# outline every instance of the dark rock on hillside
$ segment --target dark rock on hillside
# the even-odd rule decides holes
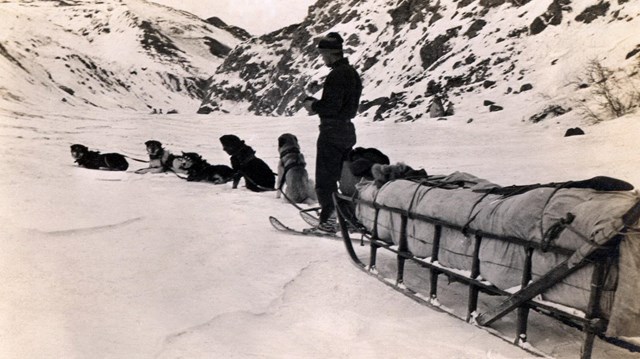
[[[206,19],[206,22],[216,27],[231,33],[236,37],[244,41],[249,39],[252,36],[247,31],[239,27],[235,26],[227,25],[224,21],[217,17],[211,17]]]
[[[371,108],[375,106],[380,106],[388,102],[390,98],[386,97],[382,97],[369,101],[365,100],[361,102],[358,112],[361,113],[365,112]]]
[[[392,93],[390,97],[384,99],[384,100],[377,110],[374,117],[374,121],[380,121],[384,120],[384,114],[388,111],[394,108],[403,103],[406,98],[406,93]]]
[[[571,128],[567,129],[564,135],[564,137],[567,137],[581,135],[585,135],[585,133],[581,128],[577,127],[573,128]]]
[[[519,92],[523,92],[532,90],[533,89],[533,85],[526,83],[521,86]]]
[[[424,69],[428,69],[439,59],[451,51],[451,46],[447,44],[449,40],[458,36],[459,28],[452,28],[447,30],[445,34],[437,36],[433,41],[426,41],[424,45],[420,49],[420,57],[422,60],[422,66]]]
[[[485,89],[493,87],[496,83],[496,81],[486,80],[485,80],[482,85]]]
[[[142,21],[139,25],[143,32],[143,36],[141,43],[144,49],[148,51],[152,51],[160,55],[166,56],[170,58],[175,58],[180,57],[179,53],[183,51],[176,47],[171,39],[159,31],[148,21]]]
[[[60,84],[59,88],[67,93],[72,96],[74,95],[75,91],[72,89],[68,87],[61,85]]]
[[[581,22],[588,24],[598,18],[606,15],[610,7],[610,3],[605,1],[600,1],[598,4],[590,6],[587,8],[580,14],[574,20]]]
[[[209,37],[205,37],[205,44],[209,46],[209,50],[211,54],[218,57],[223,58],[227,55],[228,55],[231,50],[231,48],[217,40],[213,38]]]
[[[551,105],[547,107],[542,111],[534,115],[529,118],[529,121],[533,123],[537,123],[542,121],[548,117],[554,117],[562,115],[571,111],[571,108],[566,109],[559,105]]]
[[[464,34],[465,36],[469,38],[473,38],[477,36],[479,32],[483,29],[487,22],[481,19],[476,19],[473,23],[469,28]]]
[[[562,23],[563,15],[563,11],[570,12],[571,10],[570,3],[571,5],[571,0],[553,0],[545,13],[535,18],[530,27],[530,31],[533,36],[540,33],[549,25],[557,26]]]
[[[628,53],[627,54],[625,57],[625,59],[628,59],[634,56],[639,53],[640,53],[640,45],[637,45],[636,48]]]
[[[438,12],[441,6],[439,2],[435,3],[431,3],[427,1],[419,0],[409,0],[400,2],[397,7],[389,11],[389,13],[392,19],[390,24],[393,26],[395,31],[397,31],[408,24],[410,29],[416,29],[420,24],[424,24],[426,22],[429,26],[442,18]],[[425,14],[433,14],[427,23],[427,16]]]
[[[21,69],[27,72],[28,73],[29,72],[15,57],[11,55],[7,49],[0,43],[0,55],[4,57],[12,63],[16,65]]]

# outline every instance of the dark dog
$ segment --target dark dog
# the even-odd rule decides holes
[[[388,165],[390,162],[388,157],[378,149],[374,148],[370,148],[356,147],[349,152],[348,157],[344,164],[340,182],[340,190],[344,195],[353,196],[356,192],[356,184],[363,178],[369,180],[373,180],[371,169],[374,164],[381,164]]]
[[[164,148],[160,142],[156,140],[150,140],[145,142],[146,149],[149,156],[149,167],[137,170],[134,172],[139,174],[148,173],[157,173],[171,171],[185,173],[180,168],[181,162],[178,155],[177,157]]]
[[[75,161],[79,166],[91,169],[95,169],[117,171],[126,171],[128,168],[128,163],[123,155],[118,153],[108,153],[102,154],[98,151],[90,151],[86,146],[79,144],[74,144],[70,146],[71,150],[71,154]]]
[[[281,192],[284,187],[284,193],[288,200],[297,203],[305,203],[310,204],[316,202],[317,198],[312,181],[310,181],[306,167],[306,163],[303,155],[300,151],[300,147],[296,136],[289,133],[285,133],[278,138],[278,149],[280,157],[278,165],[278,184],[277,186],[279,190],[276,195],[276,199],[281,197]]]
[[[355,177],[363,177],[367,179],[372,179],[373,177],[371,169],[374,164],[390,165],[390,160],[386,155],[376,148],[371,148],[355,147],[349,154],[350,168]]]
[[[182,163],[181,168],[187,171],[188,176],[187,181],[202,181],[211,182],[215,184],[222,184],[233,180],[235,172],[231,167],[224,165],[212,165],[210,164],[198,154],[194,152],[183,152],[181,158]]]
[[[234,135],[224,135],[219,138],[225,152],[230,155],[231,166],[236,173],[233,180],[233,188],[237,188],[240,179],[244,177],[246,186],[249,190],[257,192],[274,190],[275,182],[275,175],[268,165],[262,160],[255,156],[255,151],[242,140]]]

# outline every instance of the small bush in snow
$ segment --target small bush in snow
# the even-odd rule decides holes
[[[640,90],[639,92],[640,78],[639,74],[640,68],[640,60],[632,69],[612,69],[604,66],[598,59],[589,61],[584,71],[584,78],[580,82],[590,89],[591,98],[583,102],[579,106],[590,119],[597,123],[607,119],[621,117],[628,113],[635,111],[640,105]],[[589,104],[594,102],[597,103],[597,108],[593,109]]]

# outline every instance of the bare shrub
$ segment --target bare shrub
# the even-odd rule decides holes
[[[577,107],[581,109],[586,116],[595,122],[600,122],[607,119],[620,117],[632,112],[640,106],[640,92],[637,85],[640,66],[640,59],[634,67],[626,70],[620,69],[615,70],[605,66],[597,59],[593,59],[588,62],[584,72],[584,78],[579,80],[580,83],[589,87],[591,98],[584,101],[579,102]],[[588,104],[594,101],[597,105],[597,109],[593,109]]]

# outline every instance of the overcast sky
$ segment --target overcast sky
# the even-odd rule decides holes
[[[302,22],[307,13],[308,7],[317,0],[149,0],[154,2],[190,12],[202,18],[217,16],[230,25],[239,26],[254,35],[259,35],[273,31],[294,23]]]

